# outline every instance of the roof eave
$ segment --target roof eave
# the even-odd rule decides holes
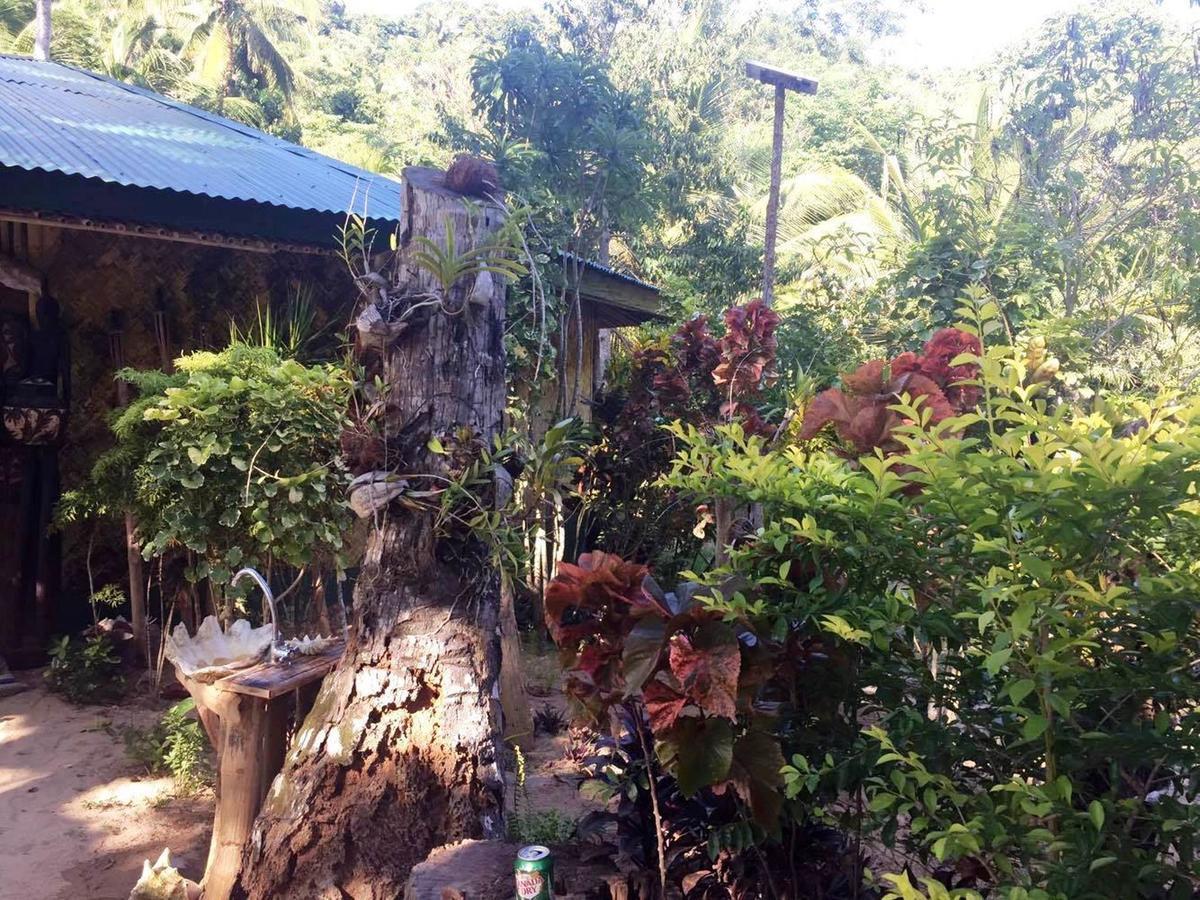
[[[264,250],[288,248],[308,252],[336,252],[341,246],[340,228],[345,224],[347,214],[315,210],[303,210],[244,200],[234,200],[160,189],[128,186],[86,177],[42,170],[0,166],[0,209],[6,217],[52,222],[68,227],[82,227],[144,236]],[[368,225],[381,235],[394,229],[399,223],[389,219],[371,219]]]

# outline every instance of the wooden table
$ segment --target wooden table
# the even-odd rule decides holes
[[[208,684],[177,675],[196,703],[197,712],[217,754],[216,805],[213,832],[203,882],[205,900],[227,900],[237,876],[245,842],[249,838],[258,811],[285,759],[288,719],[301,722],[312,705],[323,677],[338,664],[345,647],[340,640],[319,655],[295,656],[280,662],[264,662]]]

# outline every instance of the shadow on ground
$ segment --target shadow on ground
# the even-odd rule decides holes
[[[176,798],[170,778],[145,777],[126,757],[121,740],[112,733],[127,725],[146,727],[164,711],[167,704],[140,699],[115,707],[74,707],[45,691],[38,672],[20,674],[31,690],[0,700],[0,847],[0,881],[4,896],[26,900],[126,900],[146,858],[154,858],[167,846],[187,874],[197,873],[204,864],[211,826],[212,794]]]

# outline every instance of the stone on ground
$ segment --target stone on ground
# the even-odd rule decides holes
[[[436,848],[424,861],[413,868],[406,886],[404,900],[511,900],[515,895],[513,865],[521,845],[498,841],[466,840]],[[614,895],[609,881],[625,881],[608,861],[581,862],[576,848],[554,848],[555,866],[555,900],[606,900]]]

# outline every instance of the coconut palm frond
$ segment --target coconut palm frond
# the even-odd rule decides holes
[[[259,106],[247,98],[234,96],[222,97],[217,107],[218,111],[224,116],[257,128],[263,128],[265,124],[263,113]]]
[[[809,229],[825,221],[860,209],[874,193],[862,179],[845,169],[831,167],[804,172],[781,183],[778,219],[780,240],[787,241],[799,238]],[[765,232],[765,222],[768,199],[766,195],[758,195],[750,205],[753,232],[762,237]]]
[[[201,83],[216,87],[221,86],[225,83],[231,63],[233,50],[227,33],[220,26],[209,30],[195,57],[196,63],[195,76]]]
[[[22,32],[30,26],[34,18],[35,6],[34,0],[0,0],[0,51],[10,51],[15,49],[15,43]]]
[[[207,11],[204,15],[193,15],[188,17],[185,25],[180,31],[182,42],[183,52],[186,54],[199,52],[208,40],[212,31],[217,30],[221,27],[221,8],[217,6]]]
[[[293,96],[295,89],[295,77],[291,67],[277,46],[255,22],[243,22],[243,33],[244,50],[248,66],[251,72],[261,78],[268,86],[277,90],[288,100]]]

